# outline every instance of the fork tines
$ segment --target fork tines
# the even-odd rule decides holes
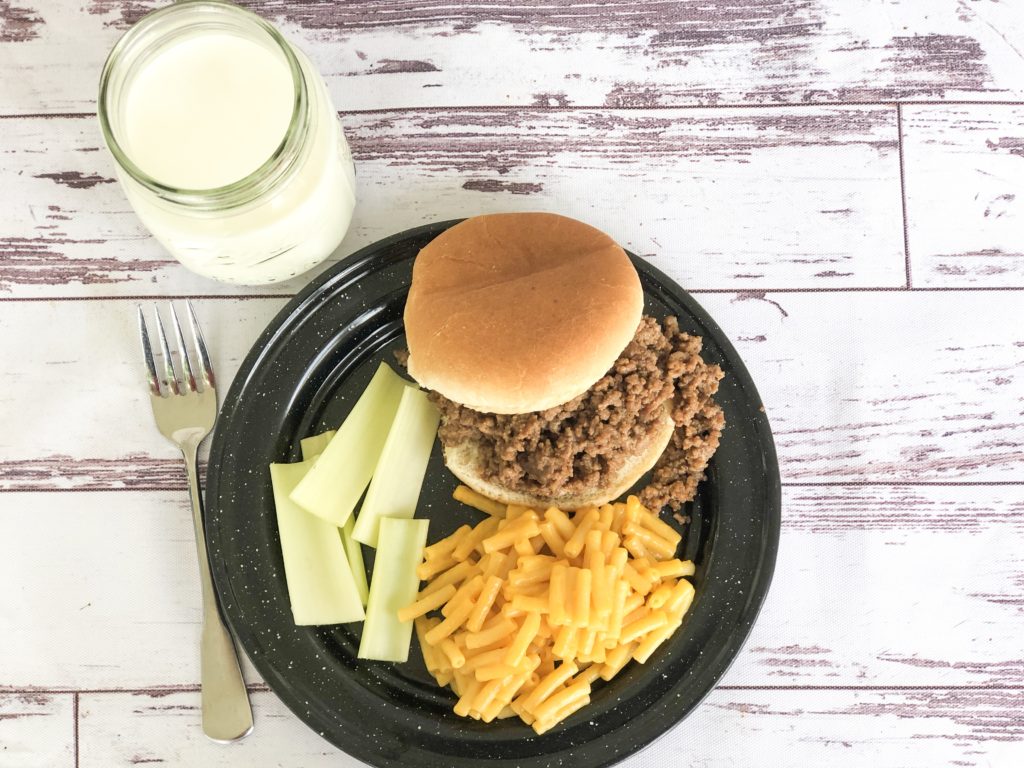
[[[174,364],[159,311],[154,303],[153,308],[158,346],[155,356],[151,342],[142,306],[138,306],[139,329],[149,388],[153,396],[181,395],[214,389],[214,376],[208,352],[192,306],[190,301],[186,301],[190,326],[196,354],[194,360],[190,357],[173,303],[169,303],[178,360],[177,370]],[[198,370],[204,385],[199,388],[194,372],[194,362],[198,362]]]

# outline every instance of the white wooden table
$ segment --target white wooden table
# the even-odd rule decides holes
[[[498,210],[557,210],[601,226],[690,289],[725,329],[752,371],[774,427],[784,482],[783,536],[773,589],[746,648],[716,691],[690,718],[626,766],[1024,766],[1024,4],[1018,0],[607,0],[591,3],[264,0],[251,4],[306,49],[328,80],[358,164],[359,209],[338,258],[378,238],[427,221]],[[0,0],[0,632],[0,766],[356,766],[289,713],[248,667],[257,727],[241,744],[220,747],[204,740],[198,716],[198,586],[183,472],[172,450],[152,428],[135,339],[134,305],[148,299],[192,296],[225,383],[259,332],[302,282],[240,291],[191,275],[169,258],[139,225],[116,182],[94,115],[98,68],[119,33],[154,4],[146,0]]]

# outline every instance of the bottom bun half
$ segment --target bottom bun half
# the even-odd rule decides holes
[[[582,507],[603,505],[619,497],[630,488],[648,471],[655,465],[667,446],[675,429],[674,421],[666,414],[657,424],[646,443],[626,460],[619,471],[605,478],[598,484],[573,493],[553,496],[540,496],[508,488],[482,477],[481,472],[480,444],[474,441],[466,441],[444,447],[445,462],[452,473],[472,489],[487,497],[504,504],[514,504],[543,509],[554,505],[564,510],[574,510]]]

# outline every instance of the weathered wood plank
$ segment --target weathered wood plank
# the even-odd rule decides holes
[[[929,768],[941,765],[970,766],[1012,766],[1024,760],[1021,711],[1024,699],[1022,690],[992,691],[941,690],[870,692],[858,691],[715,691],[703,707],[677,729],[678,737],[665,739],[652,746],[649,762],[639,755],[634,765],[748,766],[765,764],[780,768],[805,768],[809,766],[899,766],[903,768]]]
[[[437,110],[343,115],[358,167],[359,207],[339,256],[423,222],[505,210],[550,210],[573,215],[605,228],[626,247],[646,256],[690,288],[898,286],[905,281],[895,108],[819,108],[750,110]],[[226,287],[186,272],[149,237],[127,204],[93,118],[3,120],[8,166],[6,205],[0,213],[0,297],[295,292],[301,281],[260,289]]]
[[[909,242],[914,286],[1024,286],[1024,107],[907,107],[902,108]]]
[[[1019,642],[1024,592],[1024,486],[985,487],[925,486],[912,487],[796,486],[783,489],[784,523],[776,573],[767,601],[744,651],[725,679],[727,685],[787,685],[962,684],[1024,687],[1024,649]],[[994,555],[992,581],[980,575],[979,564]]]
[[[425,4],[409,0],[378,2],[254,0],[243,3],[280,24],[289,37],[307,51],[325,76],[337,105],[344,109],[426,105],[569,104],[616,106],[963,98],[1013,99],[1024,96],[1021,50],[1024,16],[1019,3],[967,0],[954,4],[912,0],[875,7],[823,0],[640,0],[612,0],[583,4],[481,0]],[[88,2],[17,0],[0,5],[0,66],[8,76],[0,96],[0,114],[93,111],[97,79],[104,57],[120,33],[146,11],[163,4],[154,0],[92,0]]]
[[[194,685],[199,684],[199,639],[201,615],[198,568],[189,507],[185,493],[136,493],[42,494],[3,494],[0,498],[0,533],[7,544],[0,568],[4,583],[19,585],[0,594],[0,614],[6,617],[0,657],[0,688],[52,690]],[[249,682],[260,681],[245,659],[244,670]]]
[[[1024,687],[1024,665],[1018,640],[1024,581],[1024,485],[974,488],[922,487],[912,489],[838,487],[785,489],[783,536],[773,588],[749,643],[723,682],[735,686],[877,686],[924,685]],[[184,492],[0,493],[0,539],[7,543],[0,565],[0,581],[20,587],[0,592],[0,615],[7,617],[0,656],[0,688],[57,690],[179,687],[198,685],[199,599],[190,514]],[[247,680],[260,681],[247,664]],[[38,610],[45,595],[47,611]]]
[[[339,751],[307,727],[269,691],[250,694],[255,724],[254,733],[237,743],[228,746],[213,744],[203,735],[200,725],[200,698],[198,692],[163,694],[82,694],[80,710],[80,768],[133,768],[152,765],[184,766],[189,765],[217,768],[258,765],[301,766],[311,768],[328,765],[343,768],[362,768],[363,763]]]
[[[0,412],[4,412],[7,428],[0,433],[0,488],[50,487],[55,488],[181,487],[181,465],[177,450],[156,431],[146,388],[136,318],[136,304],[128,301],[102,302],[66,302],[0,302],[0,351],[11,363],[6,386],[0,392]],[[252,343],[285,302],[279,298],[263,298],[250,300],[206,301],[195,304],[223,394]],[[127,417],[136,428],[122,429]]]
[[[396,206],[415,222],[497,210],[552,210],[574,215],[607,229],[622,245],[651,259],[686,287],[804,287],[900,285],[903,279],[901,228],[898,206],[898,141],[891,108],[801,108],[782,110],[573,111],[560,113],[527,111],[385,114],[354,119],[353,144],[361,174],[362,204],[359,222],[369,230],[367,242],[394,228]]]
[[[70,694],[15,693],[11,694],[0,694],[0,766],[15,768],[71,768],[77,765],[75,757],[75,709],[74,696]],[[4,652],[3,640],[0,638],[0,653]]]
[[[690,717],[644,751],[618,764],[623,768],[657,765],[689,765],[709,768],[765,764],[778,768],[804,768],[815,765],[857,768],[868,765],[932,768],[938,765],[979,766],[1011,766],[1024,761],[1024,724],[1020,716],[1024,698],[1022,690],[974,691],[944,689],[928,691],[770,691],[716,690]],[[288,711],[270,692],[253,695],[257,729],[246,740],[228,748],[210,743],[200,732],[197,694],[159,696],[124,694],[83,695],[82,701],[82,768],[122,768],[151,763],[209,766],[213,768],[270,764],[358,768],[362,763],[333,748]]]
[[[1007,321],[1020,307],[1020,292],[927,292],[804,294],[750,292],[699,296],[701,301],[735,341],[755,380],[772,423],[784,481],[914,482],[951,480],[1018,481],[1024,462],[1024,391],[1016,385],[1024,358],[1024,326]]]
[[[1024,395],[1017,381],[1024,357],[1024,325],[1005,322],[1019,306],[1020,292],[905,292],[770,293],[748,292],[701,295],[700,299],[736,343],[759,388],[774,429],[784,481],[820,482],[1018,481],[1024,466]],[[151,414],[138,358],[134,302],[0,302],[0,355],[6,361],[5,385],[0,392],[0,411],[6,414],[6,428],[0,436],[0,489],[180,487],[175,451],[150,425]],[[204,300],[197,303],[221,382],[229,381],[250,345],[284,302],[282,298],[239,300]],[[956,324],[954,335],[950,318],[971,318],[971,324]],[[125,431],[125,417],[137,427]]]

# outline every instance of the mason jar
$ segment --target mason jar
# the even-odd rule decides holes
[[[130,203],[144,225],[171,254],[192,271],[225,282],[251,285],[277,282],[299,275],[323,261],[338,247],[350,223],[356,199],[352,156],[323,80],[303,53],[286,41],[272,25],[252,13],[221,0],[186,0],[146,15],[118,41],[106,61],[100,80],[98,115],[105,141],[116,162],[117,174]]]

